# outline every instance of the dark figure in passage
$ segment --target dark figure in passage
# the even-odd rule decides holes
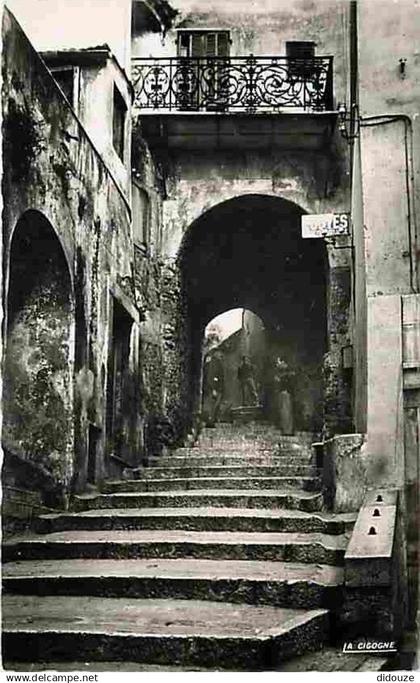
[[[238,368],[238,372],[237,374],[241,389],[242,403],[243,406],[254,406],[258,405],[258,396],[256,386],[254,368],[250,360],[247,356],[242,356],[241,362]]]
[[[294,420],[293,411],[292,388],[293,381],[295,374],[285,361],[278,357],[275,362],[273,376],[275,388],[275,418],[282,434],[291,436],[294,432]]]
[[[224,371],[222,359],[220,353],[216,351],[212,356],[207,356],[204,367],[204,393],[207,405],[205,410],[206,416],[206,425],[211,428],[218,420],[223,399],[224,393]]]

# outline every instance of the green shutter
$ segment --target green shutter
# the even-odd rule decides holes
[[[227,57],[229,54],[229,44],[230,46],[229,36],[228,32],[221,32],[217,34],[218,39],[217,52],[217,56],[223,57]]]
[[[203,42],[203,33],[191,33],[191,57],[200,57],[204,55]]]
[[[217,40],[216,42],[217,34],[215,33],[209,33],[204,35],[206,44],[206,51],[205,53],[207,57],[212,57],[217,55]]]

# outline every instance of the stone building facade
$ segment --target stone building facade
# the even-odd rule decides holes
[[[112,459],[139,450],[142,408],[138,361],[140,313],[136,303],[134,284],[134,252],[131,231],[130,150],[130,121],[126,114],[120,151],[112,143],[112,101],[118,91],[124,111],[129,112],[132,87],[108,48],[44,56],[45,62],[36,52],[11,15],[6,10],[3,20],[4,42],[3,65],[4,167],[4,280],[7,292],[5,311],[6,347],[4,361],[3,432],[5,455],[5,486],[24,491],[32,479],[43,503],[65,505],[71,490],[83,489],[87,482],[99,481],[109,469]],[[71,96],[64,97],[64,85],[47,69],[46,62],[74,78]],[[129,406],[109,406],[108,395],[121,402],[118,392],[130,396]],[[92,136],[89,110],[95,101],[99,125]]]
[[[134,24],[132,80],[135,88],[133,150],[140,139],[148,144],[162,182],[162,238],[161,255],[173,275],[180,302],[168,312],[173,318],[187,306],[180,320],[165,320],[165,324],[176,338],[175,352],[169,351],[164,366],[174,368],[171,383],[183,382],[167,399],[167,410],[181,424],[195,414],[199,404],[200,346],[203,329],[212,316],[239,305],[255,311],[279,339],[280,350],[310,381],[313,398],[307,409],[312,416],[312,426],[320,429],[325,419],[328,433],[352,431],[351,388],[341,369],[341,349],[351,344],[349,322],[351,275],[351,251],[348,241],[303,241],[300,237],[300,216],[305,213],[348,212],[350,200],[350,164],[348,147],[326,109],[345,99],[349,78],[347,43],[349,8],[341,3],[322,3],[318,11],[299,2],[277,13],[275,4],[265,3],[260,9],[228,8],[220,1],[204,8],[199,2],[176,4],[177,16],[162,45],[159,33],[153,33],[148,25]],[[229,55],[243,78],[248,55],[281,55],[299,45],[316,47],[317,56],[334,55],[334,100],[325,104],[322,115],[302,111],[296,116],[275,117],[257,104],[255,108],[242,101],[236,109],[214,111],[215,103],[201,107],[200,116],[191,113],[196,103],[166,112],[169,102],[153,104],[152,65],[160,67],[163,81],[181,49],[180,40],[203,40],[213,25],[218,27],[212,36],[228,35]],[[268,68],[266,84],[262,74],[256,88],[269,88],[272,75]],[[322,386],[325,373],[327,386],[324,404]],[[185,338],[188,351],[178,342]],[[238,228],[229,232],[227,225]]]
[[[420,30],[420,12],[416,2],[385,2],[387,20],[379,21],[373,1],[264,0],[258,3],[190,0],[122,2],[114,14],[106,1],[87,10],[84,32],[75,31],[69,3],[55,3],[68,25],[68,36],[58,40],[53,21],[30,31],[34,17],[26,0],[13,0],[3,14],[3,340],[3,479],[7,514],[30,516],[40,508],[66,508],[72,495],[139,466],[148,456],[161,454],[185,443],[200,423],[203,330],[214,316],[240,306],[260,317],[277,353],[296,371],[296,394],[301,397],[302,429],[339,448],[341,435],[354,436],[355,449],[344,468],[334,470],[347,494],[342,509],[359,510],[366,490],[376,486],[399,489],[410,573],[415,572],[419,486],[419,410],[420,324],[417,211],[419,188],[419,69],[417,43]],[[301,237],[302,216],[351,215],[349,233],[308,239]],[[107,12],[109,36],[99,20],[101,11]]]

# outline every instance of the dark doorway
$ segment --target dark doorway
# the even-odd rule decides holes
[[[124,461],[128,464],[133,455],[130,451],[130,417],[135,407],[132,401],[132,381],[129,370],[130,346],[130,339],[133,320],[124,307],[114,298],[113,303],[113,312],[109,359],[108,376],[107,409],[107,428],[108,450],[109,454]]]
[[[101,430],[93,424],[89,424],[88,440],[88,458],[87,477],[87,481],[92,484],[96,483],[97,479],[98,461],[98,448],[100,440],[101,434]]]

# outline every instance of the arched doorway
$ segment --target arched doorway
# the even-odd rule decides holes
[[[184,337],[187,341],[188,354],[184,354],[184,374],[189,375],[190,410],[194,411],[198,403],[204,329],[210,320],[219,313],[237,307],[242,307],[256,313],[264,323],[267,349],[267,363],[278,357],[284,360],[294,371],[294,400],[297,418],[297,430],[318,431],[323,424],[323,360],[327,347],[327,261],[324,243],[319,239],[305,240],[301,238],[301,218],[303,210],[291,202],[270,196],[246,195],[224,202],[211,209],[192,224],[184,240],[179,257],[179,264],[185,324]]]
[[[247,309],[237,308],[218,315],[207,324],[204,334],[203,357],[202,413],[205,424],[219,420],[232,420],[232,411],[247,403],[262,406],[266,403],[265,374],[267,355],[267,337],[264,323],[259,316]],[[248,358],[251,365],[253,382],[250,387],[249,395],[244,396],[239,378],[239,368],[244,357]]]
[[[27,486],[29,469],[34,490],[39,492],[44,502],[54,504],[61,501],[71,479],[73,463],[73,380],[74,344],[72,288],[68,265],[63,250],[55,232],[45,217],[37,211],[27,211],[18,222],[11,241],[7,313],[7,334],[4,375],[4,442],[6,454],[13,462],[13,477],[18,484],[20,467],[25,469],[23,480]]]

